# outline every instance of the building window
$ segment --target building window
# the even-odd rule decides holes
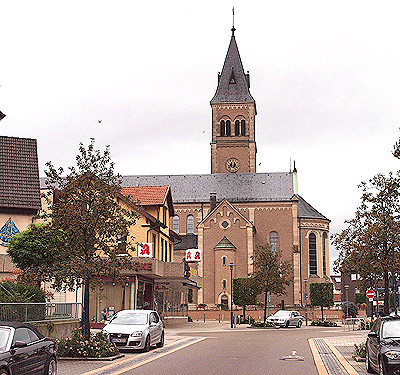
[[[172,262],[172,244],[169,244],[169,261]]]
[[[226,266],[227,264],[227,259],[224,255],[222,258],[222,266]]]
[[[316,235],[312,232],[309,236],[309,267],[310,275],[317,275],[317,261],[316,242]]]
[[[188,215],[187,218],[187,233],[194,233],[194,219],[193,215]]]
[[[324,231],[322,240],[323,258],[323,274],[325,277],[327,273],[326,272],[327,268],[326,267],[326,249],[327,239],[327,235]]]
[[[117,235],[117,242],[118,254],[126,254],[127,252],[126,247],[127,249],[127,237],[126,235],[124,236]]]
[[[231,136],[231,122],[232,121],[228,120],[226,122],[226,136]]]
[[[165,260],[164,259],[164,239],[161,239],[161,255],[160,253],[161,257],[161,261]]]
[[[241,120],[241,135],[244,136],[246,135],[246,129],[245,120]]]
[[[358,274],[352,273],[351,276],[351,281],[357,281],[359,279],[359,275]]]
[[[179,215],[178,217],[177,215],[173,217],[173,231],[177,233],[179,233]]]
[[[227,286],[227,282],[224,278],[224,280],[222,280],[222,289],[226,290]]]
[[[164,254],[164,261],[167,262],[168,260],[168,244],[166,240],[165,239]]]
[[[163,224],[165,224],[166,226],[167,222],[167,208],[165,207],[163,207]]]
[[[277,232],[274,231],[270,233],[269,238],[269,242],[270,248],[273,253],[278,253],[279,251],[279,236]]]
[[[241,121],[237,120],[235,122],[235,136],[239,136],[240,134],[240,122]]]
[[[220,125],[220,136],[224,136],[226,135],[225,122],[224,120],[221,120]]]

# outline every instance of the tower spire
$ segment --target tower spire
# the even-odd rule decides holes
[[[232,12],[233,18],[232,27],[231,32],[232,30],[232,36],[234,36],[234,33],[236,29],[235,30],[234,21],[234,7],[232,8]]]

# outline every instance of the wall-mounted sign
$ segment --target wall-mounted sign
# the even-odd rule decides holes
[[[186,254],[185,261],[188,262],[199,262],[202,260],[201,251],[198,249],[188,249],[186,250]]]
[[[10,217],[8,220],[3,226],[0,230],[0,245],[5,246],[7,247],[12,238],[15,234],[19,233],[19,231],[14,222],[13,222]]]
[[[153,271],[153,267],[152,263],[145,263],[137,262],[133,262],[133,271],[137,272],[144,271]]]
[[[138,246],[138,257],[146,257],[148,258],[153,257],[153,244],[151,243],[139,243]]]

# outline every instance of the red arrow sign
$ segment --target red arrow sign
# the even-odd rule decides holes
[[[368,289],[366,292],[366,296],[369,298],[373,298],[375,294],[373,290],[372,289]]]

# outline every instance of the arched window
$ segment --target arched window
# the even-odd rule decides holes
[[[187,218],[187,233],[194,233],[194,219],[193,215],[188,215]]]
[[[273,253],[278,253],[279,251],[279,236],[277,232],[274,231],[270,233],[269,238],[269,242],[270,248]]]
[[[322,240],[323,258],[323,275],[325,276],[327,274],[326,271],[326,258],[327,240],[327,236],[328,238],[326,231],[325,233],[324,231]]]
[[[227,264],[227,259],[224,255],[222,258],[222,266],[226,266]]]
[[[246,125],[245,120],[241,120],[241,135],[244,136],[246,135]]]
[[[224,120],[221,120],[220,125],[220,136],[224,136],[226,135],[225,122]]]
[[[310,275],[317,275],[317,261],[316,242],[316,235],[312,232],[309,236],[309,269]]]
[[[237,120],[235,122],[235,136],[239,136],[240,134],[240,122],[241,121]]]
[[[226,136],[231,136],[231,122],[232,121],[228,120],[226,122]]]
[[[226,290],[227,286],[227,282],[224,278],[224,280],[222,280],[222,289]]]
[[[177,215],[173,217],[173,231],[177,233],[179,233],[179,215],[178,217]]]

